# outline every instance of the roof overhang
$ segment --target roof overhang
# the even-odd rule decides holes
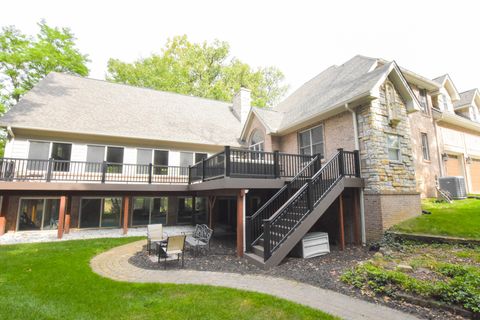
[[[436,109],[431,109],[433,110],[432,114],[435,121],[439,123],[446,123],[464,128],[480,133],[480,124],[465,118],[458,115],[440,111]]]
[[[445,89],[449,95],[452,101],[452,102],[459,101],[460,99],[460,95],[453,82],[449,75],[447,73],[444,78],[441,84],[441,87],[445,88]],[[441,90],[437,90],[439,91],[434,92],[434,94],[439,94]]]
[[[415,85],[430,92],[438,91],[441,87],[441,85],[436,82],[432,80],[422,76],[414,72],[400,66],[399,67],[399,68],[407,82]],[[380,63],[384,65],[390,63],[389,61],[382,59],[378,59]]]
[[[220,144],[203,144],[184,141],[171,141],[154,139],[147,137],[130,137],[110,135],[94,133],[88,133],[65,131],[49,129],[15,126],[10,129],[16,136],[27,137],[33,139],[53,139],[56,137],[63,140],[70,141],[82,141],[86,143],[92,143],[96,142],[109,144],[115,144],[129,146],[151,146],[152,148],[160,146],[165,147],[170,146],[177,149],[182,148],[194,150],[200,150],[216,152],[219,148],[223,148],[224,146]],[[240,144],[230,145],[233,146],[240,146]]]
[[[409,85],[405,77],[394,60],[390,65],[387,72],[381,77],[377,83],[374,88],[374,92],[379,92],[380,87],[388,78],[392,81],[396,89],[404,100],[406,105],[407,111],[409,113],[413,112],[420,111],[420,105],[416,96]]]

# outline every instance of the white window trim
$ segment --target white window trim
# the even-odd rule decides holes
[[[400,135],[389,133],[387,133],[387,156],[389,161],[392,162],[397,163],[401,163],[402,161],[401,142]],[[391,148],[388,144],[388,136],[393,136],[397,138],[398,140],[398,148]],[[398,158],[399,159],[390,159],[390,150],[397,150]]]
[[[428,139],[428,134],[424,132],[421,132],[421,140],[422,156],[424,161],[431,161],[430,151],[430,147]],[[424,138],[426,139],[425,141],[426,145],[424,145]],[[424,156],[427,155],[427,157]]]

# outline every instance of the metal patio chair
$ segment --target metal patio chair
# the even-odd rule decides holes
[[[164,268],[166,268],[167,259],[172,257],[177,256],[177,261],[179,261],[181,255],[182,263],[182,269],[184,266],[184,257],[185,243],[186,235],[177,235],[168,237],[166,246],[164,248],[159,241],[156,243],[158,255],[158,263],[160,263],[162,258],[164,261]]]
[[[204,224],[200,225],[197,224],[194,232],[192,236],[187,236],[186,241],[189,247],[193,248],[194,252],[194,255],[197,256],[199,250],[207,248],[210,249],[210,241],[213,234],[213,230],[208,227],[208,226]]]
[[[163,232],[163,225],[161,224],[151,224],[147,226],[147,250],[150,256],[152,248],[152,243],[161,242],[166,240],[166,238]]]

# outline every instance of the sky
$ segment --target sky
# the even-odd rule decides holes
[[[25,33],[34,35],[38,30],[37,22],[44,18],[50,26],[69,27],[77,38],[77,43],[81,52],[89,55],[90,77],[104,80],[108,58],[115,58],[128,62],[159,52],[169,38],[185,34],[194,42],[211,41],[218,39],[229,42],[233,56],[255,67],[274,65],[284,72],[291,91],[297,88],[329,66],[341,64],[357,54],[394,60],[401,66],[432,79],[448,72],[460,92],[480,87],[479,24],[478,19],[480,1],[445,1],[377,0],[347,1],[342,0],[318,1],[249,1],[215,1],[211,0],[193,1],[149,1],[145,0],[125,1],[82,0],[77,2],[44,0],[40,1],[3,0],[0,6],[0,26],[14,25]]]

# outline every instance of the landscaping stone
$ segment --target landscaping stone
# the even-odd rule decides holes
[[[413,272],[413,267],[412,267],[409,265],[404,264],[400,264],[398,265],[397,266],[397,270],[404,272],[411,273],[409,272]]]

